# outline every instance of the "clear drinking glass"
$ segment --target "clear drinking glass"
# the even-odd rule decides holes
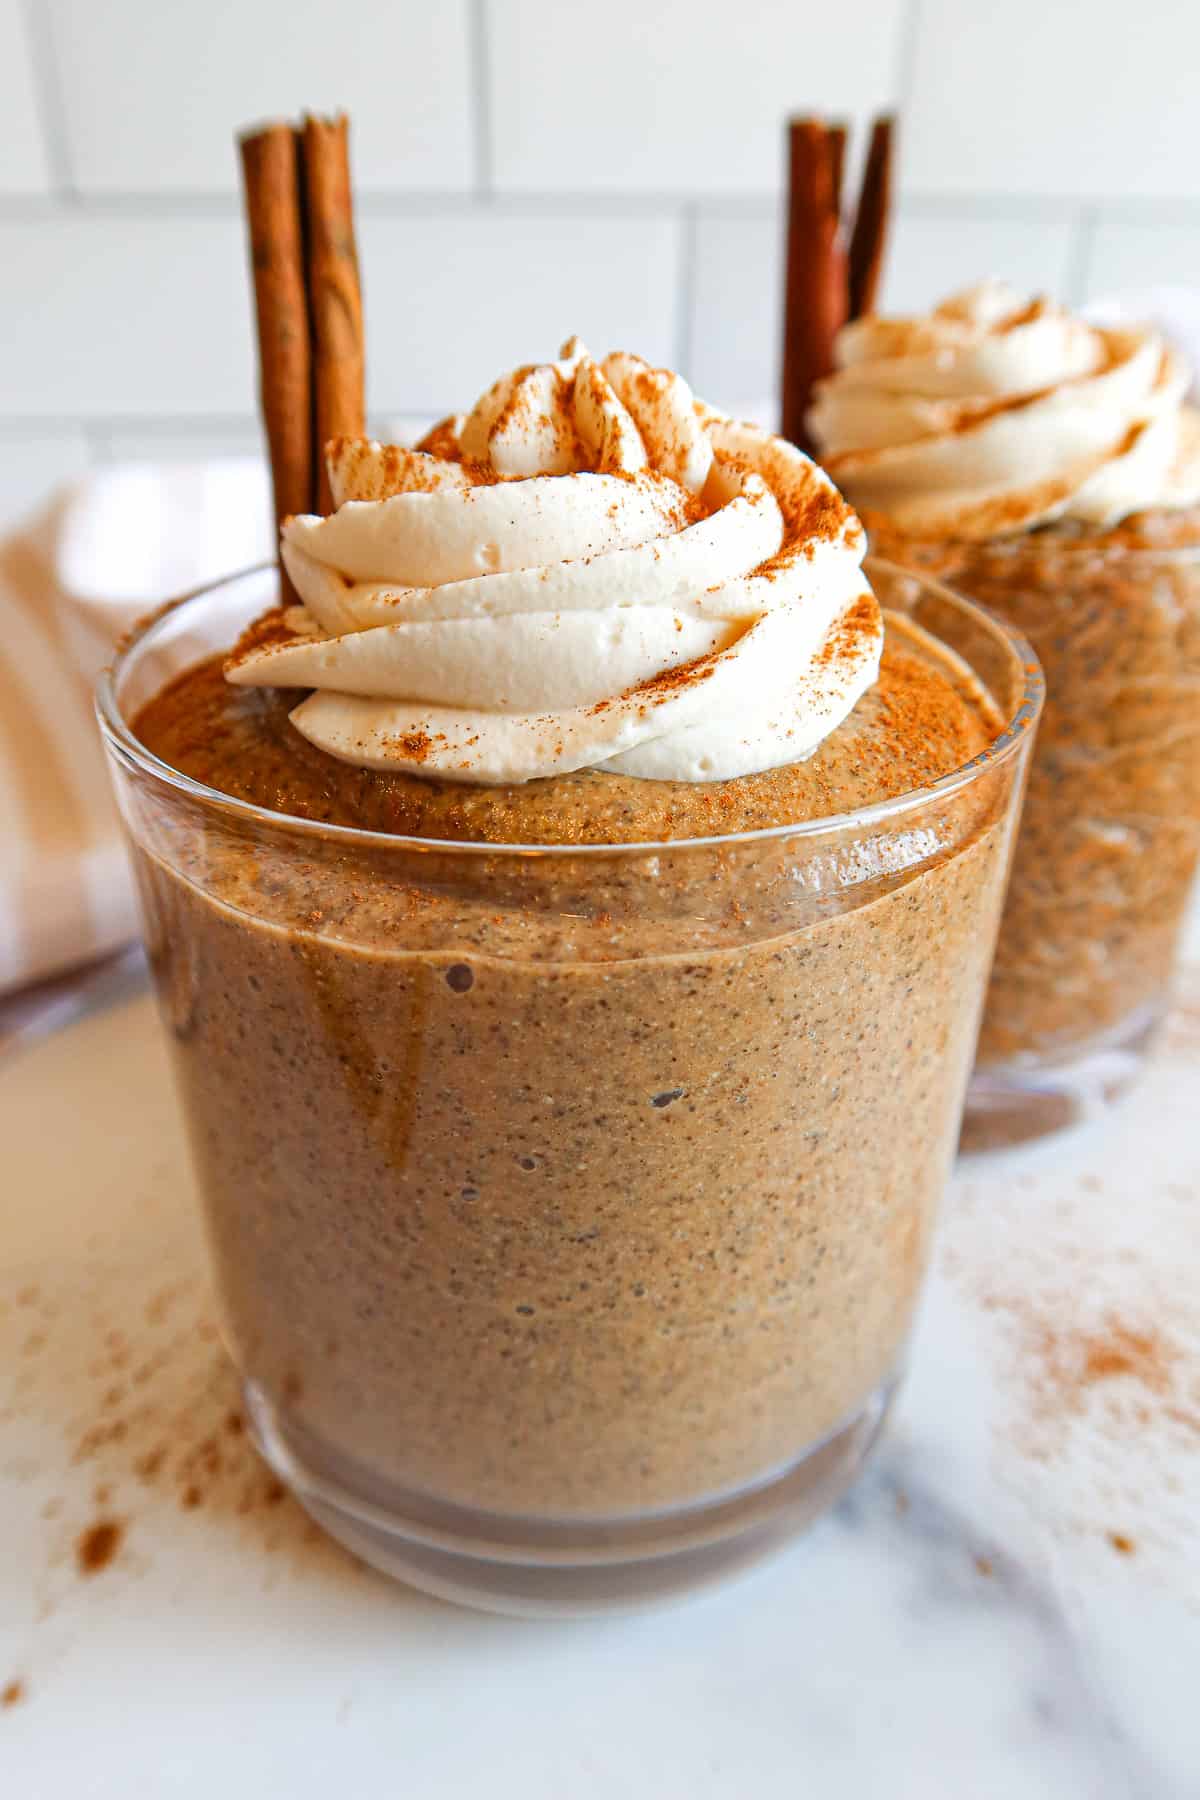
[[[1021,638],[939,587],[877,567],[874,583],[960,652],[997,698],[1005,725],[984,755],[919,793],[818,822],[705,840],[596,847],[502,846],[396,838],[280,816],[211,791],[157,761],[130,733],[129,718],[175,672],[230,641],[273,600],[274,573],[261,569],[184,600],[144,627],[100,686],[99,713],[140,887],[146,934],[207,1216],[225,1332],[263,1453],[316,1519],[363,1558],[433,1593],[501,1610],[574,1613],[647,1600],[724,1574],[791,1535],[844,1489],[878,1433],[900,1376],[938,1201],[953,1152],[1040,692],[1038,668]]]
[[[964,1139],[968,1146],[1019,1140],[1073,1122],[1116,1098],[1136,1075],[1169,1001],[1172,973],[1200,850],[1200,526],[1196,520],[1187,547],[1058,529],[959,550],[952,559],[955,582],[1027,636],[1043,664],[1048,689],[984,1017]]]

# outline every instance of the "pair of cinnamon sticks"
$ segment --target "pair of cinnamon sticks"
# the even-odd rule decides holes
[[[848,239],[843,224],[843,182],[848,128],[806,116],[788,122],[788,195],[784,338],[781,407],[783,436],[808,449],[805,420],[814,383],[832,370],[835,335],[845,323],[873,310],[878,296],[891,207],[895,132],[894,118],[885,115],[874,121],[859,197]]]
[[[277,526],[289,514],[332,510],[323,449],[332,436],[362,436],[365,425],[363,314],[355,237],[346,116],[331,119],[307,116],[299,127],[277,122],[248,133],[239,139],[256,303],[262,411],[269,446]]]

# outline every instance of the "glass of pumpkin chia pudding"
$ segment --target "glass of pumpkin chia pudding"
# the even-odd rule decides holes
[[[879,1432],[901,1373],[972,1056],[1040,689],[1036,664],[1019,636],[931,581],[863,563],[863,528],[822,471],[788,444],[698,405],[679,376],[570,344],[558,362],[517,371],[413,451],[357,439],[330,446],[333,513],[288,521],[282,551],[301,604],[279,607],[276,571],[247,573],[167,609],[127,645],[100,693],[100,714],[140,886],[148,943],[206,1212],[227,1339],[265,1455],[317,1519],[364,1558],[421,1587],[489,1608],[554,1614],[642,1602],[716,1578],[779,1545],[844,1490]]]
[[[864,318],[840,335],[837,371],[819,387],[810,422],[831,473],[863,513],[874,549],[899,563],[950,581],[1027,636],[1044,667],[1048,691],[986,1006],[963,1138],[970,1148],[1019,1141],[1085,1118],[1118,1096],[1137,1073],[1169,1001],[1173,967],[1200,851],[1200,417],[1184,400],[1190,373],[1150,328],[1101,327],[991,282],[951,299],[922,319]]]

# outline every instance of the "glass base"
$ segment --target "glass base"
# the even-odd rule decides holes
[[[876,1391],[858,1413],[818,1445],[762,1483],[707,1505],[616,1521],[543,1521],[473,1511],[397,1490],[384,1499],[378,1488],[284,1420],[253,1382],[244,1385],[247,1412],[262,1455],[315,1521],[353,1554],[391,1577],[450,1602],[504,1614],[534,1617],[575,1617],[638,1609],[700,1589],[748,1567],[787,1542],[836,1501],[855,1479],[883,1429],[899,1384],[897,1377]]]
[[[1165,1009],[1161,1003],[1140,1008],[1118,1027],[1075,1048],[1068,1059],[1053,1063],[1019,1062],[976,1069],[970,1083],[959,1147],[963,1154],[1012,1147],[1100,1118],[1124,1095],[1140,1074]]]

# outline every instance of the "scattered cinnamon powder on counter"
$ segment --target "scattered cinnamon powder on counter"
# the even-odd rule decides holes
[[[1031,1169],[990,1168],[984,1160],[977,1173],[964,1169],[950,1210],[943,1267],[988,1326],[984,1338],[993,1340],[997,1383],[995,1427],[1009,1479],[1042,1528],[1102,1545],[1107,1554],[1138,1555],[1147,1581],[1169,1580],[1200,1604],[1200,1588],[1185,1570],[1195,1567],[1200,1476],[1200,1337],[1183,1248],[1190,1244],[1192,1184],[1158,1177],[1133,1212],[1127,1167],[1112,1182],[1085,1166],[1069,1189]],[[1022,1246],[1020,1259],[1005,1254],[1013,1243]]]
[[[80,1574],[90,1577],[100,1572],[111,1563],[121,1548],[126,1528],[116,1520],[108,1519],[96,1522],[82,1533],[76,1542],[76,1561]]]
[[[1168,1384],[1168,1368],[1175,1354],[1156,1333],[1137,1331],[1114,1321],[1107,1336],[1094,1336],[1084,1340],[1083,1374],[1086,1381],[1092,1382],[1123,1374],[1134,1375],[1155,1392],[1163,1392]]]
[[[1127,1376],[1155,1396],[1167,1393],[1177,1352],[1158,1331],[1134,1328],[1111,1313],[1100,1329],[1071,1329],[1060,1324],[1037,1323],[1032,1334],[1037,1363],[1036,1393],[1041,1406],[1080,1412],[1090,1391],[1102,1382]]]
[[[39,1473],[47,1482],[61,1474],[66,1485],[35,1509],[40,1523],[30,1547],[33,1581],[41,1558],[76,1584],[89,1584],[112,1566],[119,1584],[135,1546],[134,1567],[153,1553],[158,1524],[174,1515],[182,1554],[203,1539],[216,1549],[228,1541],[245,1554],[344,1560],[288,1495],[256,1450],[242,1409],[236,1373],[217,1343],[206,1272],[187,1261],[174,1234],[153,1234],[150,1221],[126,1262],[118,1267],[120,1324],[114,1323],[108,1286],[94,1296],[49,1279],[38,1288],[0,1280],[0,1323],[9,1327],[3,1348],[16,1386],[16,1405],[7,1416],[51,1422],[62,1432],[59,1451]],[[16,1354],[32,1324],[48,1327],[47,1344],[21,1361]],[[18,1671],[0,1669],[0,1705],[12,1706],[27,1695],[3,1687]],[[44,1597],[48,1610],[58,1604],[56,1586]],[[165,1285],[160,1272],[169,1267],[175,1277]],[[65,1279],[73,1270],[65,1264],[54,1272]]]
[[[24,1682],[20,1678],[15,1678],[7,1683],[0,1692],[0,1707],[7,1709],[13,1707],[23,1701],[26,1697],[26,1690]]]
[[[1164,1041],[1172,1049],[1192,1055],[1200,1052],[1200,969],[1185,969],[1181,970],[1174,1004],[1165,1021]]]

